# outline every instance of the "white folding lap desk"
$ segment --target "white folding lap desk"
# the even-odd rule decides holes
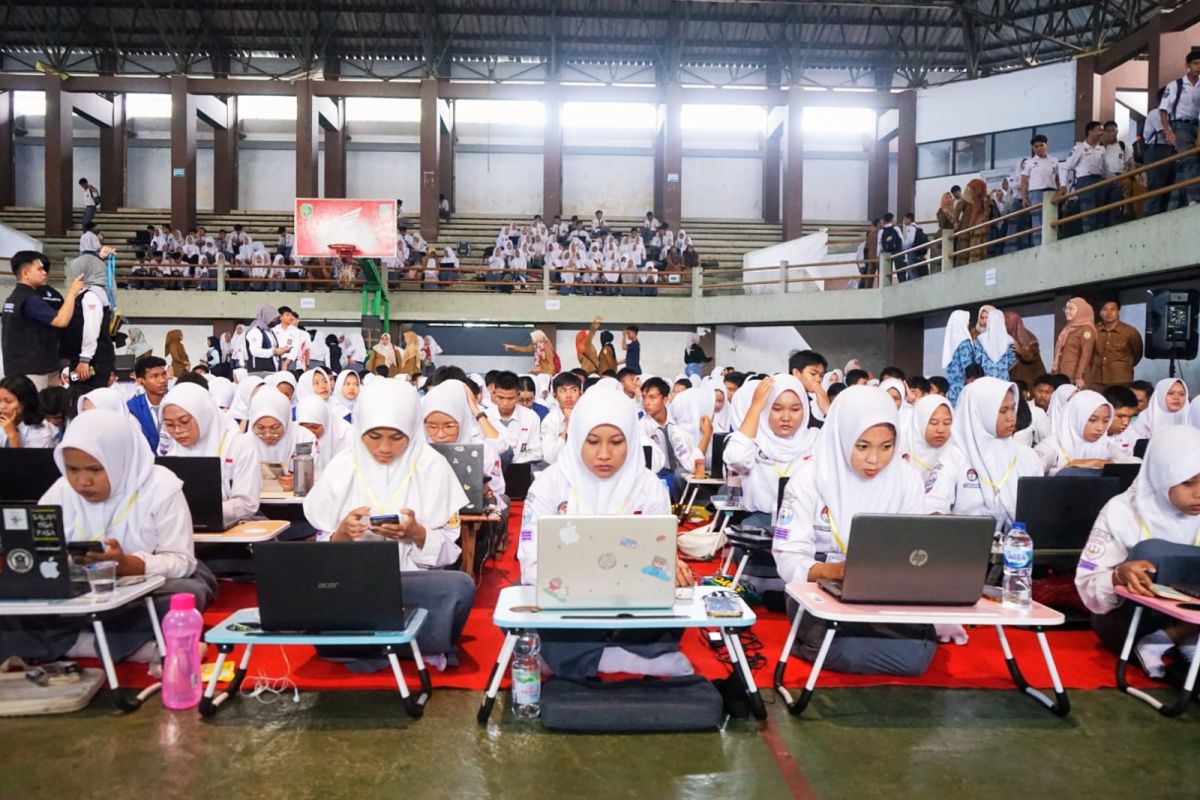
[[[696,497],[701,486],[714,486],[719,487],[725,484],[725,480],[721,478],[705,477],[707,478],[696,478],[691,473],[683,477],[686,483],[681,499],[681,508],[684,510],[680,513],[686,514],[686,510],[690,508]]]
[[[1134,644],[1139,624],[1146,609],[1163,614],[1188,624],[1200,626],[1200,611],[1181,608],[1184,602],[1157,597],[1150,598],[1130,593],[1123,587],[1116,587],[1116,593],[1126,600],[1136,604],[1116,669],[1116,683],[1121,690],[1145,702],[1165,716],[1173,717],[1181,715],[1190,705],[1200,663],[1200,657],[1194,657],[1189,667],[1184,686],[1176,702],[1171,705],[1166,705],[1142,690],[1129,686],[1125,677],[1129,659]],[[1189,600],[1189,605],[1200,601]]]
[[[706,614],[703,598],[708,594],[725,590],[720,587],[697,586],[691,599],[678,601],[669,609],[642,609],[625,612],[606,610],[529,611],[520,609],[535,606],[536,590],[534,586],[512,586],[501,590],[493,616],[493,623],[507,632],[497,660],[494,665],[477,719],[480,724],[485,724],[490,716],[503,676],[509,664],[520,631],[528,629],[596,630],[600,631],[714,627],[718,629],[730,658],[733,669],[749,699],[754,716],[759,720],[766,719],[766,711],[757,688],[738,635],[738,629],[749,628],[757,621],[754,611],[741,600],[742,617],[713,618]]]
[[[199,707],[202,717],[212,717],[228,698],[237,695],[245,676],[254,647],[258,645],[364,646],[379,647],[386,653],[407,713],[415,719],[421,716],[432,691],[429,675],[415,639],[426,617],[426,609],[415,609],[404,631],[343,634],[321,634],[232,630],[232,626],[242,625],[259,626],[259,608],[240,609],[210,629],[204,636],[205,641],[218,647],[218,658]],[[415,698],[411,695],[398,659],[398,647],[411,646],[421,685],[420,692]],[[245,649],[233,680],[224,692],[217,694],[216,687],[225,662],[237,645],[244,645]]]
[[[285,520],[246,520],[223,532],[204,533],[198,532],[194,533],[194,542],[201,543],[252,544],[274,540],[282,533],[290,528],[291,523]]]
[[[786,587],[787,594],[800,605],[800,609],[830,623],[805,686],[798,699],[794,700],[784,685],[784,674],[799,627],[801,612],[796,613],[774,674],[775,687],[793,715],[801,714],[810,701],[827,653],[840,623],[938,625],[995,625],[1008,670],[1016,687],[1033,698],[1057,716],[1064,717],[1069,713],[1070,705],[1045,635],[1044,628],[1061,625],[1066,620],[1061,613],[1036,602],[1027,610],[1005,608],[999,602],[981,598],[974,606],[945,606],[854,604],[841,602],[811,582],[791,582]],[[1004,629],[1009,626],[1031,628],[1035,631],[1054,689],[1055,701],[1029,685],[1022,674],[1009,646]]]
[[[305,497],[297,497],[292,492],[276,491],[265,491],[260,494],[260,505],[303,505]]]
[[[12,600],[0,601],[0,616],[86,616],[91,620],[97,646],[112,696],[117,707],[124,712],[136,711],[143,702],[161,688],[161,683],[156,683],[132,697],[127,697],[120,689],[101,616],[143,598],[151,622],[160,656],[165,656],[165,643],[151,593],[167,582],[163,576],[144,576],[146,580],[128,585],[118,585],[111,594],[100,601],[91,593],[68,599],[28,600]]]

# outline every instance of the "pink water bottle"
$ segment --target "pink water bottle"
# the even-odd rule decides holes
[[[180,710],[192,708],[198,705],[202,695],[199,643],[203,625],[201,614],[196,610],[194,594],[186,593],[172,595],[170,602],[170,610],[161,623],[167,651],[163,667],[161,692],[164,706],[170,709]]]

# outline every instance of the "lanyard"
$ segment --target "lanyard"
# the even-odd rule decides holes
[[[1142,539],[1149,540],[1153,538],[1152,533],[1143,518],[1139,516],[1138,518],[1140,530],[1142,535]],[[1200,546],[1200,530],[1198,530],[1192,541],[1192,546]]]
[[[123,509],[109,521],[101,531],[93,536],[84,537],[83,525],[81,521],[76,521],[75,527],[76,539],[84,541],[101,541],[106,533],[107,533],[115,526],[119,526],[129,514],[137,500],[139,492],[135,491],[130,497]]]
[[[844,555],[847,551],[847,547],[840,535],[835,522],[835,516],[832,509],[828,508],[830,530],[835,544]]]
[[[575,503],[588,515],[597,516],[596,512],[585,502],[573,486],[571,492]],[[621,507],[613,514],[616,516],[622,515],[627,507],[629,498],[627,496]]]
[[[1004,486],[1012,475],[1017,465],[1018,458],[1014,456],[1005,473],[997,483],[993,483],[985,478],[981,473],[978,477],[981,485],[985,485],[994,491],[997,497]]]
[[[378,512],[382,513],[386,512],[397,502],[416,472],[419,458],[415,458],[407,474],[395,492],[389,499],[386,505],[380,503],[360,469],[356,457],[354,466],[356,474],[369,497],[373,508]]]
[[[790,476],[792,470],[799,457],[798,457],[787,463],[786,467],[781,471],[778,466],[778,462],[772,462],[772,467],[777,478],[781,478]]]
[[[909,457],[911,461],[915,462],[924,472],[928,473],[931,469],[931,467],[914,454],[909,453]]]

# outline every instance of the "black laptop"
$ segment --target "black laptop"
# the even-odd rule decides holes
[[[87,580],[80,574],[80,580],[73,581],[63,528],[61,507],[3,502],[0,506],[0,600],[41,600],[71,598],[89,592]]]
[[[202,533],[220,533],[226,530],[223,517],[221,481],[221,466],[219,457],[199,457],[163,456],[156,459],[157,464],[166,467],[183,482],[184,494],[191,514],[194,531]]]
[[[1144,458],[1146,450],[1149,444],[1149,438],[1135,440],[1133,456],[1139,458]]]
[[[468,503],[460,511],[465,514],[482,514],[484,507],[484,470],[483,466],[484,448],[483,444],[442,444],[434,443],[430,445],[445,458],[452,468],[468,499]]]
[[[1046,557],[1076,557],[1085,545],[1095,521],[1104,505],[1113,497],[1123,491],[1121,481],[1116,477],[1056,476],[1052,477],[1023,477],[1019,478],[1015,519],[1025,524],[1034,545],[1035,563],[1046,563]]]
[[[1122,492],[1127,491],[1136,479],[1141,467],[1141,463],[1109,463],[1104,466],[1101,472],[1101,477],[1108,478],[1117,478],[1120,482]]]
[[[992,517],[972,516],[877,515],[859,514],[853,518],[853,534],[847,546],[844,581],[817,581],[822,589],[845,603],[949,605],[973,605],[981,598],[989,564],[995,521]]]
[[[253,545],[261,628],[265,631],[338,634],[404,631],[412,610],[405,608],[402,595],[399,546],[395,541],[367,542],[267,542]]]
[[[54,460],[54,448],[5,448],[0,450],[0,501],[37,502],[61,476],[60,472]]]
[[[711,477],[720,479],[724,479],[724,466],[723,459],[725,446],[729,433],[714,433],[712,437],[711,446]]]
[[[643,445],[643,451],[644,461],[646,469],[652,469],[652,445]]]

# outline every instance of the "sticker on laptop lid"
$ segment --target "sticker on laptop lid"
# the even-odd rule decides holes
[[[562,544],[567,545],[571,545],[577,543],[580,537],[578,531],[573,523],[568,523],[559,530],[559,537]]]
[[[3,513],[4,525],[7,530],[28,530],[28,514],[26,509],[22,508],[4,508]]]
[[[667,581],[671,581],[672,577],[667,571],[667,563],[664,558],[656,556],[649,565],[642,568],[642,573],[661,580]]]

